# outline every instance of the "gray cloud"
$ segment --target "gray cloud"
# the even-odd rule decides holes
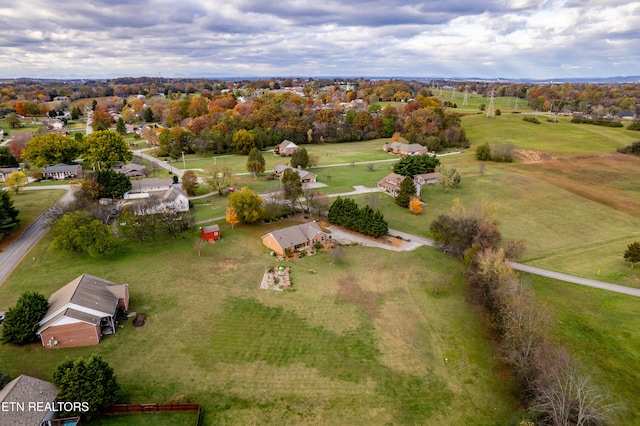
[[[89,77],[193,74],[264,75],[379,75],[412,76],[446,75],[490,77],[560,77],[569,73],[581,73],[585,76],[604,76],[612,74],[638,74],[640,54],[633,46],[640,35],[637,17],[640,13],[640,5],[620,0],[579,1],[575,0],[492,0],[480,2],[436,0],[417,2],[406,0],[368,1],[329,1],[293,0],[273,4],[259,0],[214,1],[122,0],[91,0],[87,2],[63,2],[6,0],[0,8],[0,45],[4,47],[0,60],[0,77],[63,77],[71,74]]]

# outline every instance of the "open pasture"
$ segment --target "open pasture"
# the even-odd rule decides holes
[[[258,290],[261,273],[275,261],[260,243],[260,236],[270,228],[287,226],[287,221],[275,224],[230,228],[222,223],[223,241],[204,247],[198,258],[190,236],[179,238],[158,237],[151,242],[124,241],[119,254],[105,261],[50,253],[48,236],[33,251],[37,261],[21,264],[18,271],[0,288],[1,309],[10,306],[26,288],[48,295],[84,271],[131,286],[131,310],[146,313],[149,322],[140,329],[128,324],[96,346],[52,351],[35,344],[24,347],[0,346],[0,364],[14,374],[23,373],[49,379],[55,366],[65,358],[100,353],[114,368],[122,385],[121,401],[135,403],[181,401],[202,403],[205,424],[356,424],[420,423],[493,425],[514,418],[517,406],[510,392],[509,375],[492,351],[489,337],[482,331],[480,313],[466,303],[460,263],[430,248],[408,253],[395,253],[378,249],[345,247],[345,257],[334,265],[326,251],[288,264],[293,267],[294,293]],[[433,285],[444,283],[444,290],[435,295]]]

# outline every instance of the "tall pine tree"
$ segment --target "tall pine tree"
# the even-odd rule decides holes
[[[19,221],[17,217],[19,213],[17,209],[14,208],[12,200],[8,192],[0,190],[0,240],[4,237],[18,225]]]
[[[398,194],[395,199],[396,204],[402,207],[408,207],[410,201],[412,197],[416,195],[416,190],[414,182],[411,176],[405,176],[400,185]]]

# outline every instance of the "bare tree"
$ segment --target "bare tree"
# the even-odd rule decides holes
[[[544,380],[540,381],[535,389],[536,393],[533,410],[543,415],[552,425],[573,426],[602,425],[608,424],[619,409],[619,405],[607,402],[610,396],[593,385],[590,378],[580,373],[574,365],[566,363],[560,365],[556,370],[547,374]]]

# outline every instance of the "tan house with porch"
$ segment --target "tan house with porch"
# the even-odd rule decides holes
[[[278,255],[284,255],[287,249],[295,251],[304,248],[313,246],[316,242],[325,243],[328,241],[328,234],[323,231],[316,222],[309,222],[270,232],[262,236],[262,243]]]
[[[299,147],[294,143],[288,140],[284,140],[283,142],[278,145],[277,145],[275,150],[277,155],[284,156],[290,156],[297,151]]]

